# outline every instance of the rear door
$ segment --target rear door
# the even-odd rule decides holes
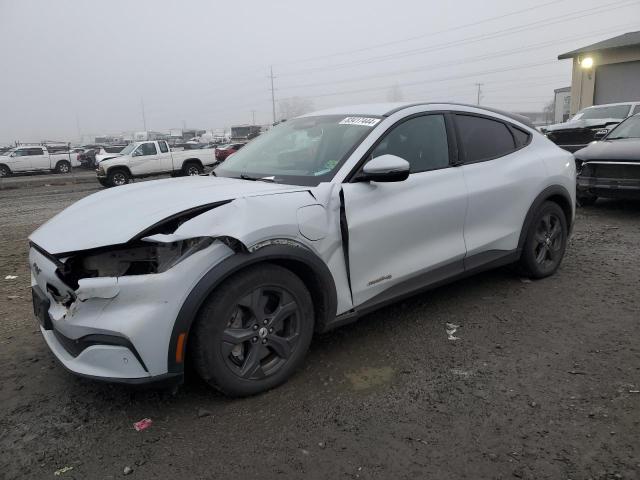
[[[507,122],[488,116],[466,113],[454,115],[461,158],[464,164],[461,168],[469,195],[469,204],[465,220],[464,235],[467,251],[466,268],[472,268],[482,263],[512,252],[516,249],[525,216],[546,177],[546,170],[543,162],[528,145],[532,134]]]
[[[416,115],[400,121],[390,128],[373,149],[370,158],[385,154],[397,155],[411,163],[411,173],[406,181],[388,183],[372,182],[347,183],[343,185],[345,215],[348,228],[348,257],[354,305],[360,305],[369,300],[382,301],[430,282],[459,273],[463,270],[463,258],[466,252],[463,235],[464,218],[467,205],[467,195],[462,172],[454,165],[455,145],[452,130],[444,113]]]
[[[28,149],[29,151],[29,158],[31,165],[31,169],[38,170],[51,169],[50,159],[48,152],[41,147],[33,147]]]

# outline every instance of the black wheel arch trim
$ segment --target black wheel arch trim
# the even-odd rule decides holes
[[[167,367],[169,373],[182,373],[184,369],[184,360],[181,364],[176,361],[176,351],[180,334],[186,333],[187,339],[194,321],[200,309],[210,294],[228,277],[252,265],[269,262],[286,266],[293,263],[302,265],[314,275],[317,285],[321,290],[321,298],[317,298],[318,292],[310,291],[314,304],[314,309],[316,313],[316,330],[321,330],[336,317],[337,301],[337,294],[334,280],[327,266],[314,252],[302,245],[294,247],[293,242],[288,240],[288,244],[271,244],[250,252],[240,251],[229,257],[213,267],[207,272],[191,291],[182,305],[174,323],[168,348]]]
[[[522,249],[526,240],[526,236],[536,213],[544,202],[559,196],[564,200],[565,205],[559,205],[565,213],[568,230],[567,235],[568,237],[573,227],[573,222],[575,211],[575,205],[570,194],[566,188],[560,185],[553,185],[546,188],[535,198],[526,215],[523,224],[520,234],[518,244],[518,250]],[[567,216],[567,206],[571,210]]]

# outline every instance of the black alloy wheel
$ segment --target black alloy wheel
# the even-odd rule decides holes
[[[560,206],[553,202],[545,202],[535,216],[529,228],[521,256],[520,263],[525,275],[535,278],[543,278],[553,274],[558,268],[563,258],[566,248],[568,233],[567,222],[564,212]]]
[[[221,349],[227,365],[235,375],[245,379],[260,379],[274,374],[287,362],[297,345],[300,335],[300,308],[291,294],[282,288],[274,286],[260,286],[239,300],[223,332]]]
[[[221,285],[212,292],[201,308],[191,333],[188,348],[196,371],[208,383],[229,396],[246,396],[262,392],[281,384],[291,376],[303,360],[312,338],[314,327],[314,311],[311,296],[302,280],[290,270],[274,264],[262,263],[246,269],[224,280]]]

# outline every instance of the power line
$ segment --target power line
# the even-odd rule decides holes
[[[480,34],[451,42],[447,42],[425,47],[397,52],[355,61],[321,66],[290,72],[281,73],[280,76],[287,76],[302,75],[314,72],[346,68],[391,60],[436,51],[479,41],[497,38],[535,28],[541,25],[546,26],[578,19],[638,4],[637,0],[619,0],[614,2],[589,9],[583,10],[574,14],[568,14],[563,17],[556,16],[533,22],[500,30],[487,34]]]
[[[357,82],[375,78],[392,77],[403,74],[420,72],[426,70],[430,71],[439,68],[464,63],[466,64],[499,57],[506,56],[539,49],[549,46],[555,46],[559,43],[564,43],[582,38],[589,38],[595,35],[615,31],[632,26],[637,24],[631,23],[584,34],[538,43],[525,48],[519,48],[500,51],[484,55],[467,57],[434,64],[409,69],[397,70],[377,75],[369,75],[327,82],[319,82],[280,87],[280,89],[289,90],[293,89],[308,88],[330,84]]]
[[[294,61],[280,63],[276,65],[287,65],[296,64],[340,56],[348,55],[385,47],[411,41],[451,32],[501,19],[557,4],[566,0],[555,0],[550,2],[519,10],[505,14],[488,18],[474,22],[469,23],[446,29],[444,29],[406,38],[347,51],[313,57]]]

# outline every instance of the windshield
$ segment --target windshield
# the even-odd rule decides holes
[[[274,182],[298,185],[313,186],[332,178],[339,167],[379,121],[379,117],[348,117],[344,115],[332,115],[297,118],[280,124],[269,131],[253,140],[235,153],[213,171],[217,176],[236,177],[246,176],[252,179],[260,179],[267,177]]]
[[[629,118],[614,128],[606,138],[608,140],[616,139],[633,138],[640,138],[640,115],[636,115]]]
[[[135,143],[129,143],[125,148],[120,151],[120,154],[124,155],[128,155],[129,154],[135,149],[136,145]]]
[[[602,119],[608,118],[619,119],[625,119],[629,113],[630,105],[614,105],[616,106],[596,107],[592,107],[584,109],[578,112],[572,119],[573,120]]]

